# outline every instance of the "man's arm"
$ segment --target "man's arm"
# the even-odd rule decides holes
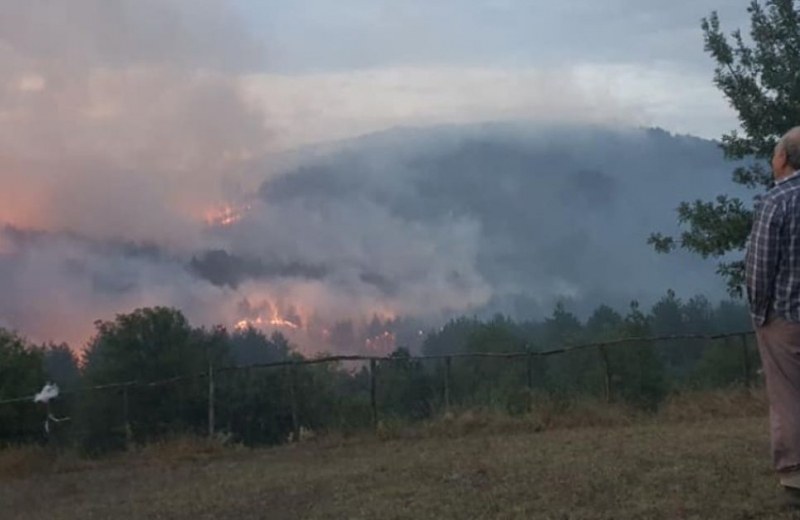
[[[774,295],[774,284],[777,273],[781,243],[781,231],[783,216],[782,203],[767,199],[764,203],[756,212],[756,216],[749,240],[746,258],[746,276],[748,300],[754,313],[761,315],[766,315]]]

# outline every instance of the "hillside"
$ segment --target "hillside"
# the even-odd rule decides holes
[[[625,307],[634,297],[647,304],[671,288],[687,296],[703,292],[714,299],[725,294],[713,264],[689,255],[659,256],[645,242],[652,231],[676,231],[676,207],[683,200],[710,199],[722,194],[741,194],[730,181],[732,166],[723,160],[721,151],[714,142],[653,129],[618,129],[599,127],[542,127],[529,124],[498,123],[485,125],[398,129],[336,144],[319,151],[298,154],[292,166],[263,183],[260,193],[274,219],[293,232],[286,237],[267,225],[264,236],[278,236],[277,250],[288,250],[294,265],[355,290],[399,302],[399,306],[433,312],[445,308],[502,311],[518,317],[548,315],[557,299],[570,299],[578,310],[587,310],[603,303]],[[440,290],[430,303],[419,295],[427,284]],[[325,249],[307,246],[312,240],[326,245]],[[306,217],[323,219],[311,224]],[[302,243],[289,244],[288,236]]]
[[[634,298],[647,307],[672,289],[684,299],[702,293],[713,301],[726,296],[714,263],[688,254],[659,255],[645,242],[653,231],[674,232],[677,228],[675,207],[683,200],[706,199],[732,192],[731,171],[716,143],[655,129],[543,126],[500,122],[486,125],[399,129],[256,161],[242,174],[250,187],[203,219],[183,222],[180,229],[163,224],[186,240],[161,242],[112,235],[97,237],[80,232],[0,228],[0,280],[8,289],[0,298],[0,324],[40,340],[66,341],[79,346],[91,335],[93,322],[143,306],[166,305],[182,309],[193,322],[204,325],[252,323],[289,334],[293,342],[310,351],[359,350],[389,329],[403,345],[414,346],[422,331],[434,329],[451,317],[476,314],[485,318],[498,312],[522,319],[549,317],[556,303],[567,299],[569,309],[583,318],[602,303],[624,311]],[[347,330],[341,341],[332,341],[326,331]],[[61,299],[49,297],[55,288]]]

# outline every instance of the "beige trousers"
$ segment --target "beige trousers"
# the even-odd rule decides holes
[[[781,318],[771,316],[764,326],[756,328],[758,344],[764,372],[770,409],[770,421],[773,464],[778,473],[790,473],[800,470],[800,324],[787,321]]]

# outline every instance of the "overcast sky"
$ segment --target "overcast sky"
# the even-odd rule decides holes
[[[396,124],[424,124],[499,119],[583,119],[661,126],[673,131],[715,138],[736,126],[735,117],[711,82],[714,62],[704,53],[700,20],[714,10],[719,11],[725,28],[747,27],[746,0],[558,0],[402,0],[295,0],[235,0],[235,6],[253,37],[265,50],[256,62],[248,63],[250,93],[265,107],[278,136],[276,146],[280,147],[367,132]]]
[[[419,66],[464,66],[521,68],[582,63],[649,63],[655,60],[675,62],[696,70],[699,66],[706,70],[709,63],[702,51],[700,20],[716,9],[727,22],[742,25],[746,20],[747,0],[679,0],[671,2],[656,0],[440,0],[343,0],[336,2],[325,0],[235,0],[238,9],[245,17],[250,28],[270,51],[265,68],[279,72],[340,71],[374,67]]]

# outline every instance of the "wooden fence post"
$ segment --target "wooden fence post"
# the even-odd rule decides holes
[[[533,360],[534,356],[532,352],[529,352],[527,358],[527,388],[528,392],[527,401],[527,406],[528,412],[531,412],[533,408]]]
[[[130,424],[129,409],[129,386],[123,386],[123,417],[125,434],[126,444],[130,444],[132,441],[132,429]]]
[[[751,385],[750,368],[750,364],[748,352],[747,337],[744,333],[739,337],[741,338],[743,361],[744,379],[745,387],[750,389]]]
[[[444,384],[444,399],[445,411],[446,413],[450,411],[451,403],[450,378],[451,380],[451,357],[445,357]]]
[[[377,428],[378,422],[377,397],[376,394],[376,371],[377,365],[375,359],[370,359],[370,392],[371,400],[372,422],[374,428]]]
[[[213,366],[213,361],[209,356],[208,369],[208,435],[209,439],[213,439],[215,432],[215,386]]]
[[[45,427],[46,441],[48,445],[53,446],[53,439],[51,433],[51,415],[52,417],[50,399],[45,402]]]
[[[533,353],[529,353],[527,357],[527,389],[532,392],[533,389]]]
[[[598,347],[605,370],[605,395],[607,404],[612,402],[611,374],[610,364],[606,347],[602,345],[598,346]]]
[[[300,429],[297,390],[297,369],[296,364],[292,364],[288,369],[290,382],[290,392],[292,427],[292,440],[296,443],[300,441]]]

